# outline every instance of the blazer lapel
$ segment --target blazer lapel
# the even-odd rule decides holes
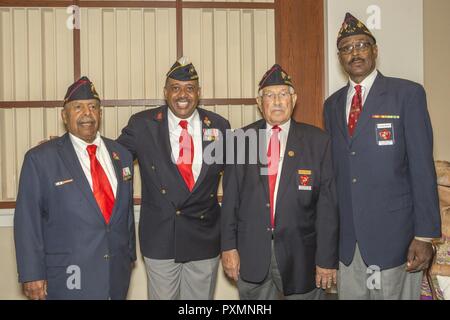
[[[364,104],[363,109],[358,121],[352,140],[356,139],[362,131],[369,121],[371,117],[375,112],[381,105],[381,96],[386,93],[386,89],[385,78],[380,72],[376,78]]]
[[[177,167],[172,158],[172,150],[170,142],[168,119],[168,107],[164,106],[161,111],[156,113],[153,118],[149,124],[149,129],[151,132],[151,136],[154,137],[154,145],[160,147],[160,154],[162,158],[162,165],[168,165],[168,172],[174,175],[174,177],[178,182],[184,192],[189,193],[189,191]],[[154,125],[156,122],[156,126]]]
[[[193,191],[194,191],[200,186],[206,175],[210,167],[210,164],[205,163],[205,162],[204,155],[205,157],[204,150],[214,141],[205,141],[204,137],[204,133],[206,129],[209,129],[214,128],[214,123],[211,123],[210,119],[206,116],[205,112],[202,109],[198,108],[199,117],[201,122],[201,133],[202,145],[202,165],[200,173],[195,183]]]
[[[61,141],[59,150],[60,155],[67,167],[67,168],[73,177],[74,181],[88,202],[89,202],[96,213],[96,215],[104,224],[105,221],[103,216],[94,197],[92,190],[86,177],[84,173],[68,133],[66,133]]]
[[[347,121],[346,108],[347,110],[347,95],[349,88],[349,83],[342,91],[337,101],[336,113],[338,126],[340,129],[347,142],[349,142],[350,138],[348,130]]]
[[[267,147],[266,128],[267,126],[266,121],[262,121],[261,126],[256,128],[257,132],[256,131],[257,139],[257,151],[258,153],[257,157],[258,161],[257,167],[258,165],[258,171],[257,173],[259,176],[268,201],[270,199],[269,195],[268,174],[267,176],[268,166],[267,151],[268,145]],[[247,150],[250,150],[250,146],[248,146]]]
[[[300,130],[298,130],[297,125],[292,119],[290,127],[285,151],[281,175],[280,177],[276,202],[280,203],[286,190],[289,186],[289,183],[292,178],[293,174],[292,173],[297,169],[298,169],[300,154],[302,150],[301,146],[302,140],[302,136]]]
[[[118,207],[118,202],[121,196],[121,193],[123,186],[122,163],[120,159],[118,151],[116,151],[113,147],[110,142],[102,137],[103,141],[104,142],[110,156],[111,161],[113,165],[115,171],[117,182],[117,188],[116,193],[115,202],[110,222],[111,223],[116,220],[118,215],[116,211]]]

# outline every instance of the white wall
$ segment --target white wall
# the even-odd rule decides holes
[[[325,34],[328,38],[326,42],[327,46],[327,55],[326,59],[328,77],[326,85],[328,96],[346,84],[347,79],[340,67],[337,55],[336,40],[346,12],[351,13],[366,24],[375,36],[379,49],[378,69],[385,75],[404,78],[424,84],[423,26],[423,0],[326,0],[326,13]],[[379,22],[380,29],[374,30],[370,27],[372,21]],[[377,8],[380,15],[374,15],[373,7]]]

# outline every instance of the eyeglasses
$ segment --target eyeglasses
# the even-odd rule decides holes
[[[291,95],[292,94],[286,91],[282,91],[277,94],[272,92],[263,93],[262,95],[263,99],[273,101],[278,97],[280,100],[284,100],[288,99]]]
[[[347,55],[352,53],[354,49],[357,52],[365,52],[373,45],[369,42],[357,42],[346,46],[342,47],[338,49],[339,53],[342,54]]]

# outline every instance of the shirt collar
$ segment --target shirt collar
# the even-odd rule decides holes
[[[88,143],[72,134],[73,133],[69,133],[70,138],[74,146],[80,148],[78,149],[86,150],[87,146],[94,144],[99,148],[101,147],[102,141],[100,133],[97,131],[96,137],[92,143]]]
[[[372,73],[367,76],[359,85],[361,85],[362,88],[366,89],[370,89],[374,82],[378,74],[378,72],[376,68],[372,71]],[[350,77],[349,80],[351,88],[352,89],[354,90],[354,87],[359,84],[357,83],[355,83]]]
[[[193,127],[193,121],[195,121],[198,117],[198,110],[196,109],[190,117],[185,119],[182,119],[173,114],[169,107],[168,110],[168,117],[170,122],[174,127],[175,128],[179,127],[179,122],[183,120],[185,120],[187,121],[189,126],[192,127]]]
[[[291,119],[288,120],[288,121],[281,125],[278,126],[281,128],[281,132],[287,133],[289,130],[291,122]],[[273,127],[273,126],[266,122],[266,127],[268,132],[270,132]]]

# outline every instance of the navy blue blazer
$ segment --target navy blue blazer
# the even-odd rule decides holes
[[[414,237],[440,237],[440,219],[435,170],[433,159],[433,132],[427,108],[426,95],[422,85],[405,80],[386,77],[379,73],[368,95],[353,137],[349,137],[346,118],[346,103],[349,86],[342,88],[325,101],[324,110],[325,125],[332,138],[332,151],[336,176],[340,215],[340,259],[346,266],[352,262],[356,241],[364,261],[367,265],[375,265],[384,270],[406,264],[408,248]]]
[[[26,152],[21,174],[14,218],[14,232],[19,282],[26,282],[46,279],[48,283],[48,299],[126,299],[129,285],[132,261],[136,260],[135,243],[135,227],[133,209],[133,195],[132,184],[133,164],[131,154],[119,144],[106,138],[102,138],[111,156],[118,183],[115,203],[110,223],[106,224],[76,154],[68,133],[62,137],[49,141]]]
[[[310,125],[298,123],[292,120],[289,131],[277,195],[275,222],[275,228],[273,232],[274,250],[281,276],[285,295],[309,292],[315,288],[316,266],[332,269],[338,267],[338,237],[339,221],[337,209],[337,199],[332,169],[330,137],[321,130]],[[272,231],[270,225],[270,209],[268,177],[260,173],[267,161],[259,157],[257,164],[250,161],[254,155],[249,155],[254,146],[247,140],[245,144],[246,159],[227,166],[224,178],[224,196],[222,210],[222,251],[237,249],[240,256],[240,277],[247,282],[260,283],[265,279],[269,270],[272,248]],[[253,131],[259,132],[267,127],[264,119],[242,129],[249,135]],[[266,150],[265,134],[258,143],[262,150]],[[243,147],[242,141],[237,147]]]
[[[201,108],[197,108],[202,123],[203,137],[203,150],[212,148],[216,150],[217,163],[209,163],[203,159],[201,172],[191,193],[187,187],[176,165],[173,161],[168,128],[168,105],[140,112],[132,116],[117,141],[127,148],[138,161],[142,184],[142,198],[139,227],[139,238],[141,251],[144,256],[153,259],[173,259],[177,262],[184,262],[208,259],[218,256],[220,252],[220,237],[219,233],[220,225],[220,208],[217,198],[218,185],[224,168],[225,158],[224,144],[226,130],[230,128],[229,122],[219,115]],[[218,130],[223,134],[222,138],[214,140],[210,139]]]

